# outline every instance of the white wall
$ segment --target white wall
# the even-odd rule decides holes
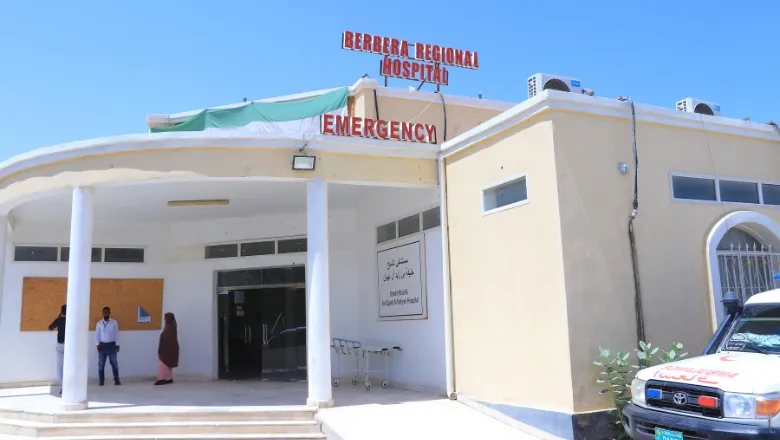
[[[438,190],[433,189],[400,193],[390,199],[384,198],[362,206],[359,212],[358,246],[361,257],[359,261],[360,284],[362,288],[360,298],[360,333],[358,337],[365,345],[400,346],[403,351],[393,354],[391,366],[391,382],[394,386],[419,391],[446,394],[444,343],[442,265],[442,235],[440,226],[424,232],[427,304],[428,318],[422,320],[382,321],[378,319],[378,301],[376,255],[376,226],[437,206],[439,202]]]
[[[175,313],[178,322],[181,354],[177,375],[212,379],[217,375],[217,355],[215,272],[219,270],[305,264],[306,253],[204,260],[203,244],[306,235],[306,213],[298,213],[170,224],[96,224],[94,246],[146,246],[146,264],[95,263],[92,268],[94,278],[165,278],[163,311]],[[407,190],[390,199],[384,198],[360,205],[355,209],[330,211],[331,328],[332,336],[362,340],[365,344],[400,345],[405,350],[392,360],[391,381],[397,386],[423,391],[444,392],[444,351],[441,273],[441,229],[436,228],[426,232],[428,320],[378,322],[377,309],[375,226],[438,205],[438,196],[435,189],[412,191]],[[25,276],[67,277],[67,263],[13,263],[12,243],[66,245],[69,237],[68,222],[44,223],[20,221],[9,239],[8,257],[0,309],[0,348],[5,353],[19,353],[18,361],[6,363],[0,371],[0,383],[52,380],[56,378],[54,349],[56,337],[55,332],[20,332],[22,281]],[[156,375],[158,331],[127,331],[121,335],[120,374],[122,378],[149,377]],[[91,352],[89,362],[90,377],[97,378],[97,353]]]

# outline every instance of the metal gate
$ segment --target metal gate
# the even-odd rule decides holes
[[[774,277],[780,267],[780,253],[774,252],[772,248],[755,244],[742,246],[732,246],[730,250],[716,252],[720,271],[721,294],[731,291],[737,293],[745,301],[753,295],[776,288]]]

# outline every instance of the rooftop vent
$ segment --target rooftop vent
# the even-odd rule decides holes
[[[544,90],[554,90],[566,92],[570,92],[579,94],[583,93],[580,80],[576,78],[572,78],[542,73],[538,73],[528,78],[528,98],[532,98]]]
[[[677,110],[681,111],[714,116],[721,116],[720,105],[710,102],[708,102],[692,98],[686,98],[677,102],[676,105]]]

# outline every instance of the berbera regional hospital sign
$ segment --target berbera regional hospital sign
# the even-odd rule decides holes
[[[474,70],[479,69],[479,60],[477,51],[462,50],[434,44],[420,43],[412,43],[405,40],[349,31],[345,31],[342,35],[342,49],[371,53],[385,56],[380,65],[380,75],[387,77],[392,77],[441,85],[448,85],[448,77],[449,73],[446,66],[465,68]]]

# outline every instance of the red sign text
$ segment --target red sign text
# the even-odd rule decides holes
[[[390,121],[348,116],[337,116],[323,113],[321,120],[321,134],[344,136],[352,136],[388,140],[404,141],[435,144],[436,140],[435,126],[421,123]]]

